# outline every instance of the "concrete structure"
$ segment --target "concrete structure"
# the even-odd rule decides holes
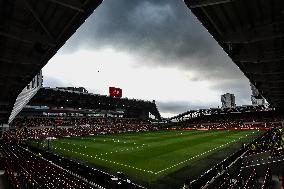
[[[43,82],[42,69],[32,80],[21,92],[18,96],[15,103],[12,111],[9,118],[8,123],[11,123],[12,121],[17,115],[28,103],[37,92],[43,85]]]
[[[264,98],[256,98],[255,96],[251,96],[252,105],[255,106],[262,105],[266,105],[265,100]]]
[[[227,93],[222,95],[221,94],[221,98],[222,108],[235,108],[236,106],[235,102],[235,98],[234,94]]]
[[[3,123],[7,124],[16,100],[19,95],[34,77],[38,73],[76,31],[85,21],[102,2],[103,0],[52,0],[38,0],[34,1],[28,0],[0,0],[0,13],[1,17],[0,28],[0,112],[0,124]]]
[[[261,105],[265,105],[265,100],[259,92],[257,88],[251,83],[250,84],[252,92],[251,98],[252,104],[252,105],[256,106]]]
[[[9,125],[7,124],[0,124],[0,139],[2,137],[4,132],[8,130],[9,130]],[[0,186],[0,188],[1,188],[1,187]]]
[[[24,89],[23,91],[25,91],[35,88],[42,87],[43,85],[43,79],[42,70],[40,70],[40,71],[32,80]]]
[[[266,106],[267,104],[264,106],[257,106],[247,105],[237,106],[234,108],[227,109],[217,108],[202,109],[194,110],[190,110],[172,117],[165,120],[173,122],[178,122],[191,119],[197,118],[203,116],[207,116],[205,115],[211,116],[223,114],[229,114],[233,113],[233,114],[237,113],[254,112],[260,112],[258,111],[264,112],[273,111],[273,109],[271,109]]]

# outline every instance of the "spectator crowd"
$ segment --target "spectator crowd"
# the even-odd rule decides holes
[[[156,130],[159,129],[149,122],[136,119],[114,118],[77,117],[27,117],[15,119],[11,125],[11,129],[3,134],[3,140],[0,144],[0,155],[1,166],[5,168],[7,175],[16,188],[97,188],[96,182],[91,179],[93,175],[87,175],[80,177],[85,173],[89,173],[93,170],[86,171],[87,167],[81,168],[67,159],[59,161],[57,157],[49,156],[54,161],[48,161],[17,143],[16,141],[24,139],[39,139],[58,138],[72,136],[103,135],[130,132],[140,132]],[[279,115],[269,116],[271,115],[261,116],[258,114],[242,114],[233,115],[214,115],[201,117],[176,123],[174,128],[183,129],[203,129],[207,130],[214,129],[260,129],[269,130],[263,136],[226,159],[217,166],[209,171],[200,179],[194,182],[195,186],[199,186],[207,183],[207,181],[219,174],[220,166],[223,170],[247,150],[246,155],[254,154],[267,151],[270,151],[271,157],[278,157],[284,155],[284,142],[283,117]],[[263,180],[259,182],[253,169],[248,177],[244,177],[242,171],[235,179],[234,183],[229,175],[223,174],[222,180],[218,181],[218,188],[250,188],[257,183],[263,188],[267,187],[270,183],[271,177],[271,171],[269,167],[261,178]],[[190,187],[190,182],[185,185]],[[70,171],[71,167],[74,170]],[[73,174],[80,172],[80,174]]]
[[[83,189],[88,188],[93,189],[97,188],[95,183],[89,182],[72,173],[41,157],[37,155],[15,143],[10,143],[4,142],[0,143],[1,159],[1,165],[5,170],[11,183],[15,189],[30,188],[45,188],[49,189],[56,188],[68,189],[72,188]]]
[[[281,126],[280,128],[274,128],[270,130],[258,140],[253,143],[249,146],[250,153],[248,154],[254,154],[264,152],[269,152],[271,157],[279,156],[283,156],[284,154],[284,130]]]
[[[47,118],[29,118],[31,119],[24,118],[15,120],[12,125],[15,129],[12,129],[4,133],[3,138],[8,140],[27,139],[45,139],[50,137],[54,137],[58,138],[68,136],[79,136],[94,135],[111,134],[129,132],[140,132],[154,130],[158,129],[154,127],[148,122],[135,119],[109,118],[73,118],[57,119],[53,117],[51,118],[45,117]]]
[[[284,118],[283,114],[275,114],[275,115],[270,112],[251,112],[247,113],[222,114],[210,115],[205,115],[176,123],[170,123],[176,127],[186,129],[201,129],[205,130],[216,129],[253,129],[268,130],[271,128],[282,126]]]

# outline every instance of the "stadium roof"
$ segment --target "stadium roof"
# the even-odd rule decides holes
[[[187,5],[222,47],[234,62],[257,88],[261,94],[265,97],[268,102],[275,107],[284,107],[284,20],[284,0],[219,0],[184,0]]]
[[[167,120],[182,119],[188,117],[190,117],[195,114],[196,117],[205,115],[224,114],[239,113],[252,112],[269,111],[273,111],[273,109],[271,108],[267,108],[266,106],[262,105],[252,106],[254,105],[245,105],[243,106],[239,106],[232,108],[216,108],[204,109],[190,110],[172,117],[167,119]]]
[[[117,98],[104,95],[100,95],[89,93],[85,93],[76,91],[72,91],[55,88],[41,88],[34,97],[30,100],[29,105],[34,106],[39,106],[62,107],[77,108],[88,109],[111,110],[122,109],[127,110],[127,115],[131,117],[138,117],[142,115],[148,115],[149,111],[153,115],[158,119],[162,119],[161,118],[160,114],[156,106],[155,102],[124,98]]]
[[[7,123],[11,111],[18,95],[31,80],[56,53],[88,17],[100,4],[103,0],[0,0],[0,123]]]

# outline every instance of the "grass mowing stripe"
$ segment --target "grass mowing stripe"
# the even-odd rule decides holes
[[[51,146],[55,152],[65,156],[87,162],[92,165],[105,168],[107,170],[118,171],[122,171],[130,176],[141,179],[145,181],[153,181],[170,173],[177,171],[183,167],[188,166],[200,159],[204,158],[217,151],[230,147],[234,143],[233,140],[240,141],[239,137],[244,137],[248,134],[251,135],[253,131],[158,131],[160,132],[127,133],[112,135],[80,137],[71,137],[52,141]],[[67,150],[61,150],[58,148],[65,149]]]
[[[202,137],[196,137],[198,138],[191,139],[187,142],[183,140],[178,144],[176,142],[170,145],[167,145],[165,150],[162,143],[161,148],[157,146],[156,145],[154,149],[147,149],[147,152],[143,151],[137,152],[139,153],[134,155],[140,157],[135,158],[135,164],[140,166],[146,168],[147,162],[157,162],[153,164],[155,165],[149,165],[153,168],[157,170],[161,170],[161,165],[160,167],[161,162],[165,165],[173,164],[178,163],[183,160],[211,149],[216,146],[215,144],[211,145],[204,145],[204,141],[200,145],[200,140],[197,140],[201,138]],[[214,141],[212,137],[218,137],[216,136],[212,136],[211,138],[207,138],[204,140],[208,143],[212,143],[210,142]],[[221,133],[221,132],[218,134],[227,135],[227,133]],[[155,145],[151,144],[151,148]],[[221,143],[222,144],[226,142]],[[125,156],[122,157],[125,158]],[[116,158],[119,159],[119,157]],[[148,155],[150,154],[151,156]],[[172,158],[175,157],[177,158]]]
[[[158,174],[176,166],[184,163],[191,160],[203,155],[210,152],[227,145],[233,142],[235,142],[235,140],[232,141],[215,148],[210,150],[206,152],[204,152],[188,159],[178,163],[157,172],[151,171],[152,170],[147,170],[135,167],[128,165],[127,165],[120,163],[114,162],[116,161],[107,160],[103,158],[98,157],[97,155],[93,156],[90,156],[90,157],[99,159],[100,160],[116,164],[127,167],[139,170],[140,171],[142,171],[154,174]],[[89,156],[89,155],[81,153],[79,153],[76,151],[71,151],[73,153],[79,154],[85,156]],[[65,151],[69,151],[71,150],[67,150],[69,149],[59,148],[61,150]],[[57,149],[56,147],[55,149]]]
[[[154,174],[154,172],[152,171],[139,168],[128,165],[127,165],[113,161],[102,158],[99,157],[95,155],[95,156],[90,155],[91,158],[95,158],[103,161],[108,162],[119,165],[126,167],[127,167],[139,170],[140,171],[142,171]],[[80,153],[68,150],[68,149],[61,148],[59,147],[60,148],[55,148],[53,149],[57,149],[70,152],[73,153],[79,154],[83,156],[89,156],[88,154]]]
[[[143,148],[149,145],[144,144],[140,145],[134,143],[135,147],[132,147],[124,149],[117,150],[103,153],[99,154],[94,154],[97,156],[101,156],[109,154],[121,152],[126,151],[131,151]],[[87,146],[80,145],[76,144],[73,144],[69,142],[59,142],[65,146],[68,145],[66,146],[71,146],[72,152],[73,150],[75,153],[76,149],[79,150],[82,148],[85,150],[88,150]],[[72,148],[73,145],[74,148]],[[69,147],[68,149],[70,149]]]
[[[155,173],[156,174],[160,174],[158,173],[163,172],[165,171],[172,168],[184,163],[196,158],[208,153],[213,151],[219,148],[221,148],[230,144],[231,143],[237,141],[235,140],[232,141],[227,143],[220,146],[219,146],[207,151],[192,157],[186,160],[180,162],[171,166],[161,170]],[[241,139],[240,137],[239,139]]]
[[[236,141],[237,140],[233,140],[231,141],[214,148],[200,154],[194,156],[190,158],[173,165],[172,165],[169,167],[163,169],[159,171],[155,172],[143,169],[138,168],[133,166],[127,165],[121,164],[123,163],[118,163],[114,161],[107,160],[102,158],[97,158],[97,154],[94,158],[96,158],[104,161],[109,162],[116,164],[122,165],[123,166],[128,167],[139,170],[146,172],[157,174],[158,174],[165,171],[169,169],[177,166],[184,163],[196,158],[213,151],[217,149],[221,148],[230,144],[231,143]],[[65,151],[67,149],[61,149]],[[74,151],[72,152],[79,153],[75,151]],[[80,154],[85,155],[85,154],[80,153]],[[220,134],[220,132],[217,133]],[[213,134],[215,133],[210,133]],[[241,139],[240,137],[239,139]],[[67,151],[69,151],[68,149]]]

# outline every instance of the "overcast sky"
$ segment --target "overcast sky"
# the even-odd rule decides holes
[[[109,86],[123,88],[123,97],[151,100],[156,100],[159,110],[164,118],[193,109],[221,106],[220,95],[227,92],[236,94],[236,105],[250,104],[250,89],[248,80],[186,6],[182,0],[105,0],[88,19],[66,43],[64,47],[55,55],[43,69],[44,79],[44,86],[82,86],[91,92],[99,94],[107,95]]]

